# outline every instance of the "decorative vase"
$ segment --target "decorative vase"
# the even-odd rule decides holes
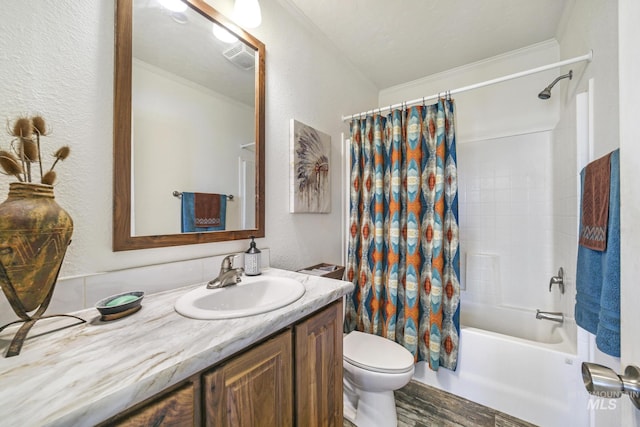
[[[73,231],[73,222],[68,213],[58,205],[54,199],[53,185],[17,182],[11,183],[7,199],[0,206],[0,286],[15,312],[25,324],[18,333],[15,340],[22,336],[20,342],[16,343],[17,349],[12,345],[14,354],[7,354],[7,356],[18,354],[26,334],[35,321],[47,316],[42,316],[50,301],[60,268]],[[36,314],[27,314],[37,309]]]

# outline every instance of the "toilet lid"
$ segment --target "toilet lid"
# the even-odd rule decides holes
[[[386,373],[405,372],[411,369],[414,364],[414,359],[412,354],[406,349],[400,345],[388,339],[378,336],[357,331],[353,331],[343,338],[343,356],[346,361],[361,368],[373,371]]]

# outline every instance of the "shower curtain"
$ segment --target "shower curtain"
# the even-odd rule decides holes
[[[349,245],[346,276],[355,286],[354,293],[347,300],[345,331],[357,330],[382,336],[400,343],[414,355],[415,360],[427,360],[431,369],[437,370],[439,366],[456,370],[459,330],[459,260],[457,183],[454,118],[454,102],[449,99],[442,99],[436,104],[394,110],[384,117],[379,114],[354,119],[351,124],[351,161]]]

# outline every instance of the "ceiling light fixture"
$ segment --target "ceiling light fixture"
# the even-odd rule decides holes
[[[158,0],[161,5],[167,9],[173,12],[184,12],[187,8],[187,4],[186,4],[180,0]]]
[[[251,29],[259,26],[262,20],[261,13],[261,9],[258,0],[235,0],[234,7],[232,14],[232,20],[242,27]],[[238,41],[238,38],[229,31],[214,22],[213,27],[213,34],[220,40],[227,43],[234,43]]]
[[[218,24],[214,23],[213,26],[213,33],[216,38],[223,42],[228,43],[234,43],[238,41],[238,38],[229,31]]]
[[[242,27],[251,29],[259,26],[262,20],[261,13],[261,9],[258,0],[235,0],[232,16],[233,20]]]

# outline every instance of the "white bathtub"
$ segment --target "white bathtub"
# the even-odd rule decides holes
[[[535,424],[546,427],[584,426],[588,424],[587,397],[582,382],[575,341],[568,338],[566,329],[575,328],[575,324],[567,320],[562,328],[554,322],[535,319],[535,312],[501,307],[492,307],[463,302],[461,310],[461,332],[458,364],[455,372],[443,369],[433,373],[423,361],[417,367],[414,379]]]

